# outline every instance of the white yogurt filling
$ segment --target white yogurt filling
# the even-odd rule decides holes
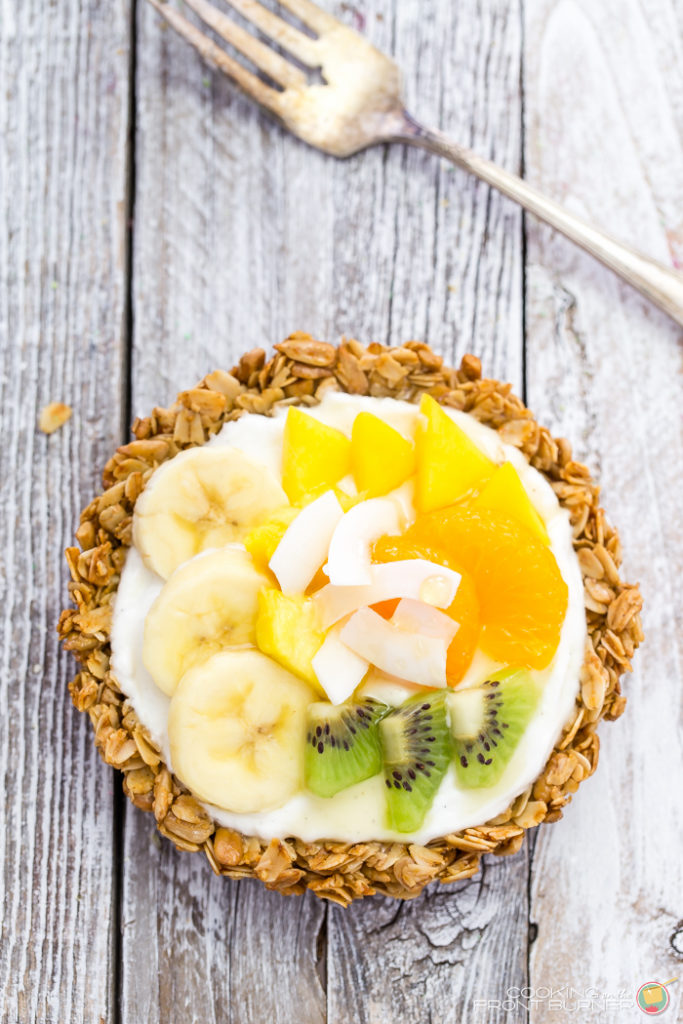
[[[485,822],[501,813],[539,775],[573,709],[578,689],[586,632],[582,577],[573,547],[570,521],[546,479],[530,466],[518,450],[501,442],[496,432],[461,411],[445,410],[487,456],[497,463],[509,460],[517,471],[527,493],[545,523],[553,553],[568,590],[568,606],[557,651],[548,668],[531,673],[542,685],[542,698],[501,778],[487,789],[465,789],[458,784],[453,767],[448,770],[420,830],[409,835],[388,829],[385,824],[385,788],[381,774],[346,789],[331,798],[320,798],[304,789],[279,808],[257,813],[239,814],[206,804],[207,810],[218,823],[265,839],[297,836],[305,841],[332,839],[350,842],[380,840],[423,842]],[[167,725],[170,700],[155,684],[142,661],[144,620],[164,582],[144,565],[134,546],[128,553],[115,600],[111,639],[113,671],[123,692],[130,699],[138,717],[161,748],[166,763],[172,771]],[[248,413],[226,425],[208,444],[234,446],[281,478],[282,440],[286,409],[279,409],[272,418]],[[400,400],[328,393],[320,404],[305,411],[350,436],[353,420],[360,411],[371,411],[410,438],[414,434],[418,406]],[[460,687],[477,685],[499,665],[478,651]],[[395,706],[414,693],[396,684],[376,684],[365,691]],[[415,517],[410,480],[392,494],[401,500],[409,521]],[[356,491],[350,478],[340,483],[345,490]]]

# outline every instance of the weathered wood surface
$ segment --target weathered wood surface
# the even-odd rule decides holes
[[[579,996],[556,996],[568,1004],[590,989],[597,991],[591,1019],[620,1022],[643,1019],[631,1001],[639,986],[652,978],[662,981],[683,973],[671,938],[683,918],[681,687],[683,636],[681,469],[683,458],[681,423],[681,330],[567,242],[529,224],[527,239],[527,385],[530,407],[558,433],[572,438],[577,455],[600,476],[606,506],[623,537],[626,576],[642,582],[646,644],[623,688],[630,701],[623,719],[602,729],[600,767],[557,826],[540,830],[533,859],[530,917],[538,929],[531,956],[529,984],[535,991],[570,986]],[[683,91],[680,5],[662,0],[646,8],[635,0],[526,1],[526,173],[529,180],[617,235],[635,241],[648,254],[665,261],[683,263]],[[549,998],[540,998],[530,1014],[533,1024],[559,1020]],[[683,1001],[675,985],[670,992],[680,1011]]]
[[[343,164],[323,157],[287,136],[195,57],[141,0],[137,3],[132,274],[125,275],[126,139],[132,25],[127,4],[74,0],[46,10],[31,2],[0,14],[0,168],[3,400],[2,495],[3,671],[1,681],[5,826],[0,835],[4,906],[0,955],[1,1022],[229,1022],[233,1024],[426,1021],[483,1024],[526,1019],[525,1000],[505,1005],[510,988],[571,988],[630,998],[629,1008],[598,1002],[581,1020],[640,1020],[632,1000],[640,983],[681,973],[681,958],[669,941],[683,918],[680,823],[670,804],[681,775],[679,723],[681,660],[680,332],[586,257],[523,218],[516,208],[460,172],[417,151],[372,151]],[[52,629],[65,587],[60,550],[97,481],[96,469],[121,437],[127,402],[140,414],[250,346],[271,344],[298,327],[335,341],[343,333],[386,342],[423,337],[452,360],[469,349],[481,354],[486,372],[527,388],[529,403],[602,476],[608,505],[624,536],[629,574],[644,585],[648,642],[625,689],[631,700],[625,719],[603,728],[602,766],[558,825],[547,827],[514,858],[489,860],[482,875],[449,888],[435,886],[410,905],[379,898],[341,909],[214,878],[207,863],[159,841],[150,818],[127,806],[117,822],[110,774],[93,755],[87,722],[69,709],[64,684],[73,667],[56,650]],[[528,179],[659,257],[683,260],[683,15],[675,0],[599,0],[463,0],[422,5],[415,0],[372,0],[362,5],[325,4],[398,57],[411,110],[515,171],[524,163]],[[74,420],[51,439],[35,433],[36,410],[56,397],[75,405]],[[540,997],[529,1012],[533,1024],[580,1018]],[[131,393],[127,396],[124,316],[128,286],[132,296]]]
[[[129,24],[125,2],[106,9],[86,0],[72,0],[53,6],[33,1],[2,5],[0,25],[0,310],[2,441],[0,448],[0,624],[2,663],[0,678],[1,870],[0,1017],[4,1024],[112,1020],[115,999],[116,843],[112,771],[104,769],[94,750],[88,719],[74,714],[66,687],[74,669],[72,660],[58,651],[54,629],[66,588],[62,549],[70,542],[84,500],[100,485],[98,468],[123,435],[122,405],[124,356],[126,151]],[[55,399],[73,405],[75,412],[67,427],[49,437],[36,431],[39,408]]]

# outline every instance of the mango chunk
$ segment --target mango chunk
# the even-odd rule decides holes
[[[506,462],[497,468],[471,505],[473,509],[485,512],[499,513],[509,517],[528,529],[545,544],[549,543],[548,535],[544,524],[526,492],[518,474],[511,462]]]
[[[358,492],[366,492],[369,497],[385,495],[399,486],[415,472],[416,459],[414,445],[393,428],[372,413],[362,412],[355,417],[352,429],[351,448],[351,469]]]
[[[336,486],[333,490],[344,512],[347,512],[357,504],[365,500],[371,496],[366,491],[360,491],[355,495],[351,495],[345,492]]]
[[[263,587],[259,594],[256,628],[256,642],[261,651],[310,684],[325,697],[313,669],[312,660],[325,639],[325,632],[320,626],[318,609],[310,598],[299,595],[292,596],[286,595],[276,588]]]
[[[301,510],[291,506],[285,506],[273,514],[264,522],[250,531],[243,540],[246,549],[251,555],[257,567],[262,570],[267,569],[269,562],[288,527]]]
[[[463,498],[472,490],[483,485],[493,474],[496,467],[455,423],[431,396],[423,395],[419,408],[425,420],[418,424],[416,439],[417,467],[415,499],[416,506],[419,512],[429,512],[450,505]]]
[[[350,472],[350,456],[351,442],[342,432],[323,423],[293,405],[288,412],[284,430],[282,485],[291,502],[298,503],[306,499],[310,500],[331,487]]]

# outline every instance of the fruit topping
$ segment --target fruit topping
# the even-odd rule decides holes
[[[548,544],[548,535],[542,520],[532,503],[517,472],[511,462],[506,462],[497,468],[469,507],[485,514],[502,515],[524,526],[544,544]]]
[[[438,610],[432,605],[423,601],[404,598],[400,600],[390,619],[391,625],[397,629],[443,640],[446,646],[449,646],[458,630],[459,626],[451,617]]]
[[[245,537],[243,541],[245,548],[251,555],[258,568],[265,571],[272,557],[287,529],[300,512],[298,507],[287,505],[272,513],[265,522],[251,530]]]
[[[165,580],[180,565],[202,551],[241,541],[251,528],[263,521],[274,511],[287,503],[286,495],[272,473],[264,466],[253,461],[236,448],[208,446],[182,452],[158,468],[137,501],[133,525],[133,539],[146,565]]]
[[[259,590],[267,583],[267,578],[255,569],[250,556],[238,547],[227,547],[192,559],[175,571],[164,586],[147,615],[144,628],[143,659],[145,666],[159,688],[169,695],[173,693],[182,675],[193,665],[225,647],[253,644],[255,640]]]
[[[307,787],[318,796],[330,797],[342,790],[377,774],[381,770],[382,764],[377,725],[388,709],[385,705],[371,698],[365,698],[356,702],[344,703],[334,706],[327,703],[314,703],[309,706],[306,717],[305,775]]]
[[[369,668],[369,663],[354,652],[339,639],[339,629],[333,629],[327,635],[322,645],[312,659],[312,665],[318,681],[330,701],[334,704],[339,704],[347,700],[362,681]]]
[[[384,717],[379,725],[387,803],[387,819],[389,827],[405,833],[413,832],[421,826],[450,763],[452,748],[445,708],[443,692],[413,697]]]
[[[536,685],[527,672],[515,669],[507,669],[492,676],[479,687],[455,691],[447,697],[455,754],[454,763],[457,778],[464,787],[482,788],[491,786],[497,782],[511,758],[537,705],[539,695]]]
[[[472,576],[479,602],[482,626],[481,648],[497,661],[541,670],[551,662],[557,648],[568,602],[568,590],[551,550],[522,525],[502,516],[458,506],[420,516],[407,532],[406,539],[426,548],[433,546],[448,553],[447,558]]]
[[[415,501],[418,511],[427,512],[444,507],[464,498],[475,489],[479,488],[493,473],[496,467],[481,451],[431,396],[423,395],[420,405],[423,421],[418,424],[416,436],[417,467]]]
[[[283,592],[287,594],[303,593],[327,558],[331,538],[344,513],[335,493],[331,489],[303,508],[287,528],[269,562],[269,567],[278,581]]]
[[[250,813],[280,806],[302,787],[306,728],[306,709],[315,696],[308,686],[261,653],[253,650],[219,652],[184,675],[170,703],[168,730],[173,770],[199,798],[234,812]]]
[[[399,537],[382,537],[373,547],[373,559],[383,564],[373,567],[377,573],[384,564],[397,563],[399,559],[421,560],[427,564],[440,564],[442,573],[455,572],[460,575],[460,582],[451,600],[443,605],[446,612],[460,626],[448,648],[446,673],[448,685],[454,686],[462,679],[470,664],[478,643],[480,634],[480,622],[479,603],[471,575],[458,565],[454,557],[426,543],[420,543],[405,536]],[[397,602],[383,600],[380,605],[373,603],[374,609],[387,618],[392,618]]]
[[[325,424],[293,405],[288,411],[284,429],[283,444],[282,484],[287,495],[292,503],[299,503],[330,488],[350,472],[350,456],[351,442],[342,432]]]
[[[341,641],[363,658],[386,673],[426,687],[446,687],[446,660],[447,644],[443,637],[428,636],[401,629],[369,608],[363,608],[353,614],[342,628],[339,634]]]
[[[351,440],[351,469],[358,492],[367,492],[368,497],[383,496],[398,487],[415,472],[416,459],[414,445],[393,428],[378,417],[368,412],[361,412],[356,416],[353,424]]]
[[[460,581],[460,575],[451,569],[435,562],[420,558],[411,558],[403,560],[370,566],[370,582],[367,586],[341,587],[328,584],[316,593],[314,599],[320,610],[323,629],[360,608],[397,598],[408,598],[419,601],[427,597],[437,600],[439,607],[448,607],[454,600]]]
[[[274,659],[291,672],[310,683],[319,691],[318,679],[313,666],[313,658],[322,645],[325,637],[320,621],[318,611],[312,599],[303,595],[286,595],[276,588],[265,586],[258,595],[258,611],[255,634],[256,642],[261,651]]]
[[[370,549],[373,542],[383,535],[399,533],[402,527],[400,506],[391,498],[373,498],[357,504],[342,516],[332,535],[325,570],[332,584],[336,586],[353,586],[368,585],[372,582]]]

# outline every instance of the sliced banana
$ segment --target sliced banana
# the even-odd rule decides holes
[[[165,579],[180,565],[207,548],[220,547],[242,539],[251,528],[257,525],[278,508],[289,504],[287,497],[272,472],[265,466],[253,461],[238,449],[230,447],[208,447],[188,450],[179,454],[158,469],[137,501],[133,525],[133,540],[147,566]]]
[[[171,757],[174,772],[200,799],[235,813],[252,813],[280,806],[302,787],[307,706],[317,698],[308,686],[262,653],[249,650],[220,652],[184,675],[171,701],[168,725]]]
[[[149,611],[144,626],[143,661],[157,686],[167,694],[172,696],[181,677],[188,669],[226,647],[254,644],[259,591],[269,580],[254,567],[250,554],[237,547],[229,547],[199,555],[179,568],[169,579]]]

